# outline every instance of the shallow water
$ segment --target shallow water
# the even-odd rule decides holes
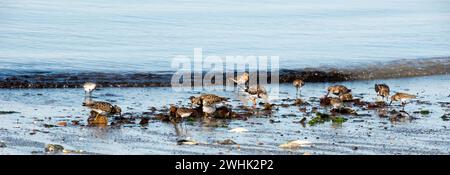
[[[20,72],[51,71],[130,71],[134,72],[163,71],[171,70],[169,61],[176,55],[185,55],[192,56],[194,47],[204,48],[204,55],[273,55],[280,56],[282,68],[297,68],[330,66],[382,61],[450,56],[450,2],[446,0],[391,0],[365,1],[355,0],[338,2],[330,0],[307,0],[301,1],[289,0],[281,2],[272,0],[242,2],[237,0],[223,2],[215,0],[192,0],[172,1],[154,0],[150,2],[141,0],[128,1],[84,0],[1,0],[0,5],[0,74],[14,74]]]
[[[450,75],[413,78],[342,82],[351,89],[354,96],[366,101],[374,101],[375,95],[372,85],[382,82],[387,83],[393,92],[406,92],[418,95],[418,100],[428,102],[429,104],[414,101],[407,105],[405,110],[418,119],[392,122],[387,118],[380,118],[374,110],[363,110],[355,108],[361,116],[344,116],[350,120],[339,126],[330,122],[313,126],[306,125],[305,127],[295,122],[305,117],[309,120],[315,116],[299,112],[299,107],[293,106],[285,108],[281,107],[270,116],[266,115],[253,116],[245,120],[192,121],[176,125],[159,121],[151,121],[146,127],[135,124],[127,124],[116,127],[105,127],[73,126],[45,128],[43,124],[55,124],[59,121],[79,120],[85,125],[89,111],[81,106],[84,94],[82,89],[0,89],[0,111],[16,111],[21,113],[0,115],[0,140],[7,144],[7,148],[0,148],[0,154],[29,154],[33,151],[43,151],[44,145],[50,143],[61,144],[67,149],[82,150],[89,154],[304,154],[305,152],[313,154],[450,154],[450,134],[449,121],[444,121],[440,116],[450,113],[450,103],[443,104],[438,102],[450,102]],[[188,105],[187,98],[197,93],[187,92],[176,92],[169,88],[103,88],[95,92],[96,100],[105,100],[121,106],[124,111],[137,115],[147,111],[150,106],[161,108],[170,104]],[[313,102],[313,98],[325,95],[325,88],[331,83],[307,83],[302,92],[302,98],[313,104],[306,107],[309,112],[311,107],[318,106],[318,102]],[[298,139],[311,141],[314,147],[288,150],[277,147],[288,141]],[[280,99],[295,96],[295,89],[289,84],[283,84],[279,86],[281,92],[279,98],[272,98],[270,102],[278,104],[283,103]],[[214,92],[231,98],[231,103],[235,108],[240,104],[235,92]],[[177,145],[177,139],[189,137],[197,141],[201,145]],[[220,145],[215,142],[231,138],[240,145]],[[250,131],[242,133],[232,133],[228,130],[242,126]],[[412,113],[424,109],[428,110],[432,113],[425,115]],[[318,107],[320,112],[327,112],[329,108]],[[395,105],[391,108],[399,110],[399,106]],[[33,129],[39,130],[32,136]]]

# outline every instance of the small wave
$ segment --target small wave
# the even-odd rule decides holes
[[[440,57],[438,58],[416,59],[407,59],[388,62],[378,62],[357,66],[340,68],[336,67],[305,68],[292,70],[284,69],[279,70],[279,83],[288,83],[298,78],[303,79],[308,82],[334,82],[360,80],[381,79],[385,79],[407,77],[437,75],[444,75],[450,73],[450,57]],[[171,86],[171,79],[174,72],[167,71],[163,72],[129,73],[86,72],[54,73],[43,71],[30,71],[12,74],[1,74],[0,79],[0,88],[80,88],[84,82],[97,82],[100,87],[167,87]],[[269,73],[267,78],[271,79]]]

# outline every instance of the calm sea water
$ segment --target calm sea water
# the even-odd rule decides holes
[[[139,0],[0,0],[0,73],[31,71],[158,71],[173,70],[170,66],[172,58],[177,55],[192,56],[194,47],[203,48],[204,55],[275,55],[280,57],[281,68],[319,67],[329,65],[341,66],[348,63],[363,63],[375,60],[387,61],[391,60],[424,58],[450,55],[450,1],[446,0],[341,0],[284,0],[252,0],[248,1],[234,0],[221,1],[217,0],[180,0],[176,1],[158,0],[149,1]]]

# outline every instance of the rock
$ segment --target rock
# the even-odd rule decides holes
[[[303,104],[304,103],[303,100],[299,99],[296,99],[293,105],[294,105],[298,106]]]
[[[77,120],[73,120],[71,121],[72,125],[76,126],[79,125],[79,121]]]
[[[271,111],[273,108],[274,104],[265,103],[264,106],[264,110]]]
[[[308,141],[304,140],[294,140],[296,141],[291,141],[285,144],[283,144],[279,145],[280,148],[287,149],[296,149],[304,147],[311,147],[312,145],[312,143]]]
[[[141,125],[147,125],[149,123],[149,119],[147,118],[142,118],[140,122],[138,123]]]
[[[346,107],[343,108],[335,108],[331,109],[332,114],[333,113],[346,114],[354,115],[358,115],[356,111],[350,108]]]
[[[273,124],[274,123],[281,123],[281,121],[277,120],[270,119],[269,122]]]
[[[230,139],[226,139],[226,140],[216,142],[219,144],[224,145],[233,145],[238,144],[236,142]]]
[[[194,140],[192,140],[188,138],[189,139],[183,139],[177,140],[177,145],[198,145],[198,142]]]
[[[0,142],[0,148],[6,148],[7,147],[5,143],[4,142]]]
[[[58,127],[58,126],[50,124],[44,124],[42,125],[46,128],[49,128]]]
[[[93,117],[88,118],[88,124],[93,125],[106,125],[108,124],[108,120],[107,116],[97,115],[99,116]]]
[[[67,122],[63,121],[59,122],[55,125],[60,126],[65,126],[63,127],[67,126]]]
[[[248,130],[244,128],[236,128],[229,130],[229,132],[233,132],[237,133],[248,132]]]
[[[60,145],[54,144],[47,144],[45,147],[45,152],[50,153],[55,153],[62,152],[64,151],[64,147]]]
[[[321,98],[320,99],[320,105],[325,106],[327,106],[331,104],[330,101],[331,103],[331,97],[323,97]]]
[[[0,115],[14,114],[15,114],[20,112],[12,111],[0,111]]]

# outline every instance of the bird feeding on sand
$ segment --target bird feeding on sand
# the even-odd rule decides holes
[[[381,96],[383,101],[384,101],[384,99],[389,97],[390,89],[388,85],[384,84],[375,84],[375,91],[377,94],[377,96]]]
[[[213,114],[216,110],[216,105],[217,105],[224,102],[228,100],[227,98],[222,97],[212,94],[204,94],[198,97],[193,97],[195,96],[190,97],[190,98],[192,105],[199,105],[202,109],[202,110],[205,114],[206,117],[211,114]]]
[[[403,110],[408,100],[416,98],[416,96],[414,95],[409,94],[405,93],[399,93],[401,92],[397,93],[392,96],[391,97],[391,101],[389,105],[391,105],[393,101],[400,101],[403,108],[402,108]]]
[[[325,97],[329,97],[327,96],[331,93],[337,96],[343,96],[341,95],[351,93],[351,89],[349,89],[346,87],[342,85],[333,85],[335,86],[331,86],[327,88],[327,93]]]
[[[249,100],[252,101],[253,107],[254,108],[256,108],[257,100],[257,99],[261,99],[265,102],[263,103],[268,103],[268,94],[265,88],[261,85],[257,85],[253,86],[248,87],[250,88],[245,89],[245,91],[249,96]]]
[[[293,81],[293,85],[296,89],[296,98],[300,98],[299,97],[301,94],[301,89],[305,84],[306,83],[302,80],[300,79],[296,79]]]
[[[88,103],[84,103],[83,106],[85,106],[89,108],[96,113],[97,113],[96,117],[98,117],[100,115],[104,116],[115,115],[117,114],[121,116],[121,109],[119,106],[110,104],[111,103],[105,102],[96,101],[94,102]]]

